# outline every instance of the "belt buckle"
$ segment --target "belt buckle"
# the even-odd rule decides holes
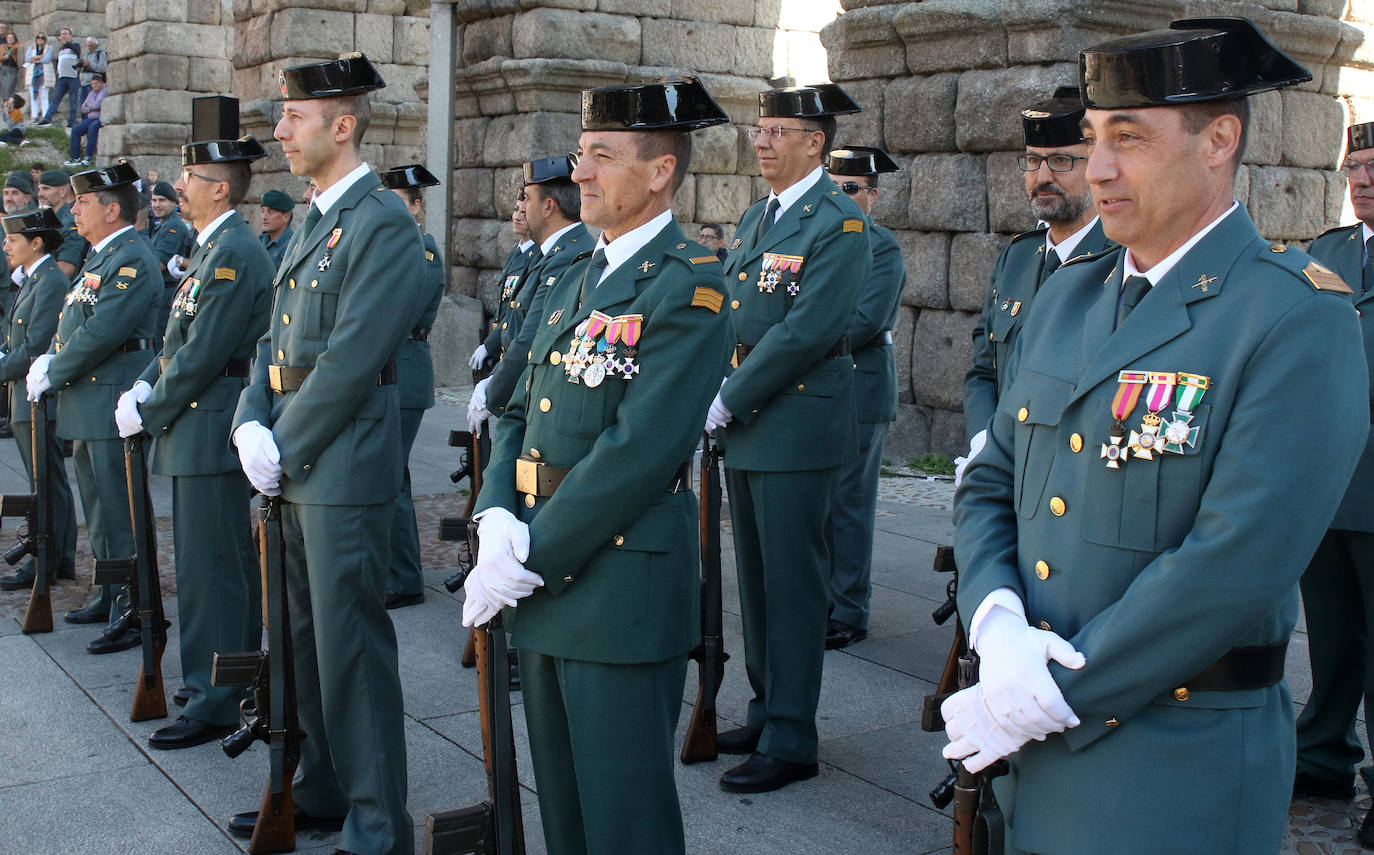
[[[275,392],[281,393],[283,389],[282,374],[282,366],[274,364],[268,366],[269,376],[269,384]]]
[[[539,462],[522,456],[516,460],[515,481],[516,491],[530,495],[538,495],[538,472]]]

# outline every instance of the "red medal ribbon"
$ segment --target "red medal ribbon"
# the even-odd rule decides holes
[[[1135,407],[1146,383],[1149,378],[1149,372],[1124,370],[1119,373],[1119,387],[1112,404],[1112,413],[1118,422],[1123,422]]]
[[[1149,412],[1156,413],[1168,405],[1172,390],[1176,382],[1176,374],[1168,372],[1149,372],[1149,380],[1151,384],[1148,392],[1146,405]]]

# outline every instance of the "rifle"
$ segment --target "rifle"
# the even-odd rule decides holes
[[[44,395],[40,402],[31,404],[32,422],[32,457],[34,493],[30,496],[0,498],[0,516],[20,515],[14,506],[16,498],[19,505],[28,505],[27,511],[21,514],[27,519],[20,543],[4,553],[4,560],[13,567],[25,555],[33,555],[35,576],[22,627],[24,634],[53,632],[50,588],[52,577],[52,498],[48,480],[47,439],[48,424],[46,416],[48,396]]]
[[[525,855],[525,844],[511,715],[508,664],[505,636],[499,611],[483,628],[474,628],[482,742],[489,798],[469,807],[427,815],[423,850],[426,855]]]
[[[481,465],[481,438],[477,432],[451,430],[448,442],[450,447],[461,447],[467,450],[460,456],[460,468],[450,475],[450,480],[457,485],[465,476],[469,480],[470,488],[462,517],[440,517],[439,541],[468,541],[467,555],[460,554],[458,572],[445,581],[445,587],[451,593],[456,593],[476,562],[476,549],[468,534],[472,516],[482,480]],[[476,660],[475,648],[478,631],[474,626],[469,633],[460,661],[464,668],[474,667]]]
[[[95,559],[94,580],[96,584],[128,584],[130,594],[130,609],[122,618],[130,628],[137,627],[141,634],[142,660],[134,691],[130,720],[135,722],[168,716],[161,667],[170,622],[165,619],[156,556],[156,533],[148,484],[143,437],[139,435],[124,439],[127,487],[135,549],[132,558]]]
[[[269,779],[248,849],[251,854],[290,852],[295,849],[294,805],[291,783],[300,758],[300,741],[305,737],[298,724],[293,660],[285,574],[280,498],[263,496],[259,510],[259,541],[264,603],[263,617],[268,643],[265,650],[229,654],[215,653],[210,681],[217,686],[252,685],[253,695],[240,703],[240,729],[219,742],[230,758],[238,757],[257,739],[267,743],[269,752]]]
[[[689,655],[698,662],[699,684],[698,695],[679,756],[683,764],[717,760],[717,739],[716,698],[724,673],[724,665],[729,656],[723,650],[720,521],[721,487],[718,463],[722,456],[718,446],[713,446],[710,433],[704,433],[700,466],[699,522],[701,577],[701,642]]]

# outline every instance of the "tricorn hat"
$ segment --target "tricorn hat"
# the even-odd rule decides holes
[[[42,207],[37,209],[5,217],[1,221],[5,234],[15,234],[38,235],[51,232],[57,233],[59,241],[64,225],[51,208]]]
[[[831,150],[828,161],[828,170],[832,175],[855,176],[866,176],[898,171],[900,168],[882,148],[861,146],[850,146]]]
[[[425,167],[419,163],[396,167],[381,173],[379,177],[383,185],[390,189],[416,188],[420,187],[437,186],[441,182]]]
[[[134,183],[139,180],[139,175],[133,166],[122,160],[111,166],[79,172],[71,176],[70,183],[74,193],[79,194],[97,192]]]
[[[525,162],[523,166],[524,184],[537,184],[559,180],[570,182],[572,173],[574,167],[573,158],[568,155],[562,155],[557,157],[543,158]]]
[[[364,54],[356,52],[342,55],[338,59],[287,68],[279,72],[283,97],[289,100],[301,100],[361,94],[383,88],[386,84],[377,70]]]
[[[1367,149],[1374,148],[1374,121],[1350,126],[1347,131],[1347,153]]]
[[[235,140],[212,140],[195,142],[182,146],[182,161],[184,166],[213,163],[251,162],[267,156],[264,148],[252,135]]]
[[[781,117],[820,118],[860,112],[861,108],[839,85],[832,83],[765,91],[760,93],[760,117]]]
[[[1085,112],[1079,88],[1074,87],[1058,87],[1050,99],[1039,102],[1021,111],[1024,145],[1039,147],[1055,147],[1075,145],[1082,141],[1080,124]]]
[[[729,118],[696,77],[667,77],[651,83],[605,87],[582,91],[582,131],[661,130],[690,131],[730,122]]]
[[[1197,18],[1172,21],[1170,28],[1135,34],[1094,45],[1080,53],[1080,74],[1084,101],[1087,108],[1114,109],[1175,105],[1230,99],[1310,81],[1311,73],[1275,47],[1250,20],[1243,18]]]

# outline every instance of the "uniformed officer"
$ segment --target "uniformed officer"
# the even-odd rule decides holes
[[[434,374],[428,339],[447,285],[447,268],[433,237],[421,228],[426,278],[425,309],[397,356],[398,379],[404,468],[402,484],[393,515],[391,560],[386,587],[386,607],[390,609],[418,604],[424,601],[424,583],[420,559],[419,537],[411,491],[409,456],[425,410],[434,406]],[[440,181],[421,164],[411,164],[386,171],[379,176],[383,184],[399,196],[419,226],[422,218],[423,200],[421,188],[439,185]]]
[[[1247,19],[1176,20],[1169,28],[1107,41],[1081,53],[1089,180],[1106,235],[1125,248],[1063,266],[1041,293],[1018,345],[1018,373],[998,401],[986,445],[970,463],[955,505],[960,611],[981,661],[979,683],[950,697],[942,708],[951,742],[943,752],[975,771],[1008,756],[1012,772],[993,781],[1013,851],[1051,854],[1154,853],[1168,840],[1193,853],[1277,853],[1286,828],[1295,757],[1292,700],[1283,679],[1284,651],[1297,619],[1297,580],[1336,510],[1368,432],[1369,383],[1358,323],[1345,282],[1301,251],[1265,242],[1232,194],[1250,111],[1246,95],[1311,80],[1310,74],[1272,46]]]
[[[1298,764],[1293,797],[1315,796],[1348,800],[1355,796],[1354,771],[1365,755],[1353,728],[1362,697],[1374,698],[1374,656],[1370,655],[1369,615],[1374,614],[1374,444],[1368,444],[1362,454],[1343,501],[1302,578],[1301,588],[1307,623],[1313,686],[1306,706],[1297,723]],[[1309,253],[1351,285],[1364,336],[1366,358],[1374,362],[1374,314],[1368,302],[1374,298],[1374,265],[1369,261],[1374,242],[1374,126],[1373,122],[1354,125],[1347,130],[1347,155],[1342,167],[1348,179],[1351,203],[1359,223],[1326,232],[1310,244]],[[1368,814],[1356,834],[1362,844],[1374,845],[1374,822]],[[1369,769],[1361,769],[1368,783]]]
[[[260,208],[262,230],[258,237],[269,254],[275,267],[279,265],[295,232],[291,224],[294,216],[294,204],[289,196],[282,191],[273,189],[263,193]]]
[[[70,175],[62,170],[54,169],[43,172],[39,180],[37,192],[41,204],[54,209],[63,226],[63,239],[54,256],[58,268],[70,280],[80,268],[90,247],[89,243],[77,232],[71,210],[74,198],[69,181]]]
[[[1040,287],[1061,264],[1075,256],[1100,254],[1114,244],[1104,236],[1086,178],[1087,149],[1079,126],[1085,110],[1077,87],[1060,87],[1053,98],[1021,110],[1025,151],[1018,157],[1032,214],[1045,225],[1016,236],[1002,251],[995,266],[983,312],[973,330],[973,361],[965,377],[964,406],[967,433],[972,439],[969,457],[974,456],[985,440],[984,431],[1001,393],[1010,385],[1007,367],[1019,332]]]
[[[250,384],[240,397],[232,436],[245,472],[259,492],[281,495],[285,564],[301,727],[305,734],[295,783],[296,827],[342,827],[341,849],[364,855],[410,855],[414,830],[406,806],[406,754],[396,635],[384,605],[392,519],[403,471],[396,356],[428,303],[423,244],[415,222],[397,196],[385,187],[357,152],[371,115],[367,93],[386,85],[366,56],[354,53],[335,60],[292,67],[280,72],[286,102],[275,132],[293,174],[313,177],[320,191],[277,272],[270,329],[258,342]],[[249,837],[258,815],[253,811],[231,819],[230,831]]]
[[[501,358],[489,377],[480,382],[474,392],[472,405],[481,409],[469,409],[468,422],[472,430],[490,415],[503,413],[514,392],[528,361],[528,354],[543,317],[543,308],[550,287],[575,258],[591,247],[591,237],[580,220],[580,190],[572,180],[573,160],[568,154],[526,162],[523,167],[525,179],[523,212],[528,233],[537,243],[537,259],[508,301],[503,316],[509,317],[511,328],[503,330]]]
[[[36,208],[34,182],[29,173],[20,169],[12,172],[7,176],[4,187],[0,192],[0,196],[6,214],[16,214]]]
[[[93,556],[98,559],[126,558],[134,554],[123,445],[114,420],[114,402],[121,391],[127,389],[152,359],[158,330],[157,307],[161,291],[158,261],[149,242],[132,227],[139,205],[134,185],[136,170],[123,163],[75,174],[70,179],[76,198],[72,210],[79,233],[93,245],[75,285],[66,296],[51,352],[36,357],[26,377],[29,401],[51,388],[57,391],[57,434],[73,441],[73,462]],[[79,623],[112,620],[103,635],[87,645],[88,652],[99,654],[125,650],[140,643],[140,633],[121,612],[114,585],[102,586],[85,608],[67,613],[67,620]]]
[[[511,328],[508,315],[510,298],[516,293],[530,271],[540,260],[537,241],[529,235],[525,215],[526,196],[523,187],[516,199],[512,212],[511,221],[518,244],[509,251],[501,273],[501,287],[496,314],[489,323],[487,335],[470,356],[469,363],[472,370],[479,371],[488,360],[495,361],[501,358],[501,338],[503,333]]]
[[[760,126],[751,129],[762,175],[773,190],[742,215],[725,269],[731,299],[736,367],[715,397],[706,425],[720,437],[732,514],[747,670],[752,693],[746,726],[720,734],[720,751],[753,756],[721,777],[721,788],[734,792],[763,792],[818,774],[816,715],[826,632],[829,567],[825,530],[839,468],[858,459],[853,363],[848,335],[863,284],[869,281],[871,262],[867,218],[824,172],[823,163],[832,143],[836,116],[860,109],[836,84],[825,84],[760,93]]]
[[[829,153],[828,173],[866,215],[872,257],[870,277],[860,292],[859,302],[848,334],[855,366],[855,396],[858,430],[858,459],[839,469],[825,535],[830,560],[828,588],[829,615],[824,648],[838,650],[867,637],[871,588],[871,568],[877,493],[883,448],[889,424],[896,418],[897,385],[892,332],[896,325],[900,301],[908,276],[896,238],[873,220],[873,207],[879,195],[878,175],[898,171],[900,167],[880,148],[852,146]]]
[[[190,228],[179,214],[177,192],[169,182],[158,181],[152,186],[149,205],[152,215],[157,218],[156,226],[150,221],[147,234],[162,266],[161,272],[164,284],[162,317],[158,319],[161,326],[166,321],[174,295],[184,273],[185,256],[189,253],[192,240]]]
[[[21,286],[9,316],[6,343],[0,361],[0,376],[7,384],[15,440],[26,472],[33,487],[33,455],[30,405],[25,399],[24,378],[33,359],[48,350],[58,323],[58,317],[70,283],[57,266],[55,255],[64,239],[64,227],[52,209],[41,209],[4,218],[5,250],[11,268],[21,273]],[[61,550],[52,569],[58,578],[74,579],[76,524],[71,492],[62,463],[62,444],[52,426],[56,406],[52,396],[47,397],[45,410],[49,423],[46,452],[51,474],[47,487],[52,497],[52,542]],[[36,574],[32,558],[10,575],[0,578],[0,590],[31,588]]]
[[[685,852],[683,829],[674,776],[674,742],[688,654],[699,638],[697,505],[691,491],[690,466],[701,423],[729,353],[729,332],[717,257],[685,237],[670,205],[689,167],[692,130],[729,121],[695,78],[673,80],[585,91],[576,170],[584,222],[604,230],[594,253],[581,255],[550,289],[523,380],[495,429],[492,457],[477,504],[481,539],[477,565],[465,584],[464,624],[482,625],[505,604],[507,624],[519,649],[524,705],[547,850],[552,855]]]
[[[196,246],[171,307],[161,351],[119,400],[114,413],[121,437],[149,434],[158,441],[151,472],[172,477],[174,540],[181,664],[184,686],[173,698],[186,709],[176,722],[152,733],[147,741],[153,749],[184,749],[225,736],[237,727],[239,688],[211,686],[210,676],[213,653],[251,649],[261,639],[261,587],[249,516],[251,489],[228,442],[233,409],[247,380],[255,344],[266,328],[271,305],[272,265],[267,253],[235,208],[247,195],[251,162],[267,155],[261,144],[251,138],[198,141],[182,147],[183,170],[175,185],[180,206],[197,228]]]

